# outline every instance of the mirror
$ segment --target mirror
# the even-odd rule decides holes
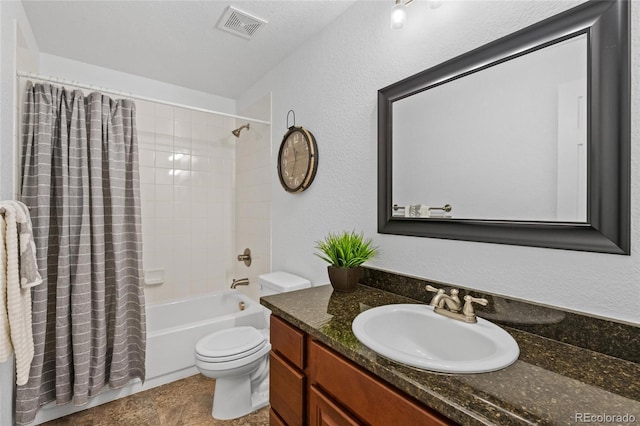
[[[378,211],[378,231],[384,233],[625,254],[629,254],[629,215],[630,87],[628,27],[628,3],[624,1],[591,1],[380,90],[378,97],[379,190]]]
[[[458,219],[482,219],[586,222],[586,167],[587,37],[582,34],[572,38],[421,92],[393,103],[393,152],[392,177],[394,202],[401,206],[419,204],[434,206],[450,204],[452,209],[447,216]],[[405,216],[405,209],[398,209],[396,215]]]

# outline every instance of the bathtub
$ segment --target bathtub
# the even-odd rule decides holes
[[[148,306],[146,311],[147,330],[146,377],[150,380],[191,367],[195,367],[194,349],[197,341],[206,335],[227,328],[246,325],[264,329],[267,325],[264,308],[256,302],[241,293],[234,291],[225,292],[187,299],[160,305]],[[244,303],[244,310],[240,310],[240,303]]]
[[[147,336],[146,365],[146,379],[144,385],[138,381],[132,383],[121,389],[105,389],[98,395],[91,399],[87,405],[76,407],[72,403],[56,407],[55,401],[42,407],[37,414],[34,424],[39,424],[139,392],[196,374],[194,350],[198,340],[208,334],[231,327],[247,325],[259,328],[266,328],[268,319],[268,310],[255,301],[234,290],[228,290],[221,293],[212,294],[185,299],[164,304],[146,306]],[[242,301],[244,309],[239,308]]]

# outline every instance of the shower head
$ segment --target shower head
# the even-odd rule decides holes
[[[234,136],[238,138],[239,137],[242,130],[242,129],[246,128],[247,130],[250,129],[250,124],[248,123],[242,126],[237,129],[233,130],[232,133]]]

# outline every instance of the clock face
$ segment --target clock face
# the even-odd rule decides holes
[[[304,191],[312,183],[317,167],[317,147],[313,135],[308,131],[300,127],[292,127],[285,135],[281,144],[278,159],[278,174],[282,185],[285,190],[292,193]]]

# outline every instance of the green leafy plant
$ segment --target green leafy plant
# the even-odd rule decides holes
[[[365,239],[363,233],[349,232],[345,231],[337,234],[330,233],[322,240],[316,242],[316,249],[320,250],[320,253],[313,253],[317,256],[333,266],[343,268],[354,268],[371,259],[376,255],[378,248],[372,245],[372,239]]]

